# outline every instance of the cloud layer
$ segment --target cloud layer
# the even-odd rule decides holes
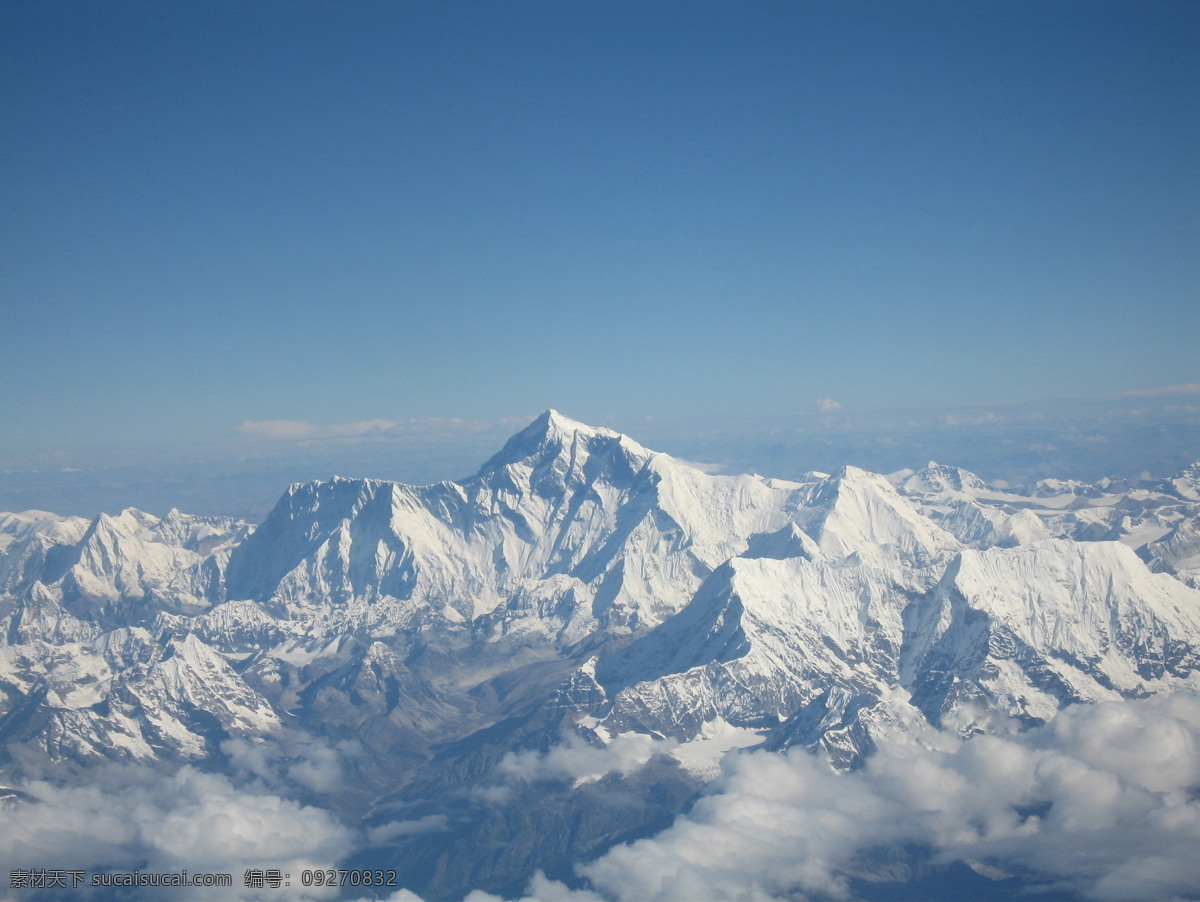
[[[276,869],[298,875],[300,868],[330,868],[353,848],[353,834],[321,809],[303,805],[270,792],[260,784],[237,786],[226,777],[187,767],[168,777],[144,767],[111,765],[89,770],[90,785],[62,787],[47,781],[32,781],[21,788],[31,799],[11,807],[0,820],[0,848],[9,867],[32,868],[63,867],[89,870],[110,869],[164,873],[180,871],[232,873],[235,890],[189,888],[188,897],[195,899],[276,899],[280,890],[267,889],[258,894],[241,886],[246,868]],[[325,898],[320,889],[304,890],[306,899]],[[154,898],[154,889],[135,898]]]
[[[1193,892],[1200,883],[1200,809],[1200,703],[1194,696],[1074,707],[1043,728],[1007,738],[981,736],[964,742],[945,737],[945,747],[937,750],[898,743],[884,744],[862,771],[840,776],[815,757],[794,750],[784,755],[755,753],[737,756],[718,790],[658,836],[616,848],[579,871],[607,897],[624,900],[838,897],[851,892],[850,874],[861,873],[882,850],[897,851],[914,844],[928,846],[939,863],[963,862],[993,876],[1033,874],[1031,882],[1095,900],[1164,899]]]
[[[321,426],[304,421],[284,420],[254,421],[244,421],[238,428],[239,434],[249,438],[271,440],[296,440],[330,438],[353,438],[374,435],[382,435],[400,425],[398,422],[378,419],[326,426]]]
[[[924,866],[966,866],[981,880],[1014,879],[1013,893],[1036,887],[1059,898],[1097,900],[1161,900],[1194,896],[1200,872],[1200,701],[1193,695],[1072,707],[1044,727],[1006,737],[980,736],[964,741],[950,734],[929,735],[921,746],[910,740],[885,741],[861,771],[839,775],[818,757],[795,749],[783,754],[756,752],[735,755],[714,791],[658,835],[614,848],[595,861],[576,868],[591,888],[578,891],[538,874],[527,888],[527,900],[676,900],[849,899],[866,886],[886,886],[887,898],[937,898],[936,891],[914,885],[909,896],[903,884]],[[556,760],[554,752],[529,761],[536,773]],[[476,891],[467,902],[497,902],[498,897]]]
[[[1190,897],[1200,878],[1200,698],[1181,696],[1071,707],[1043,727],[1006,736],[978,736],[965,741],[947,733],[881,741],[877,752],[860,771],[840,775],[819,757],[797,750],[735,754],[712,791],[667,829],[649,838],[619,846],[576,870],[589,887],[575,890],[537,873],[526,891],[529,899],[581,902],[649,900],[850,899],[865,886],[888,886],[889,898],[905,898],[905,882],[922,867],[967,866],[981,879],[1013,879],[1015,892],[1028,887],[1085,900],[1159,900]],[[262,749],[252,744],[227,744],[235,778],[184,768],[171,776],[132,766],[102,766],[91,772],[92,785],[67,787],[36,779],[20,787],[32,799],[13,805],[0,820],[0,849],[13,867],[119,868],[148,871],[233,872],[236,890],[193,890],[194,899],[257,898],[239,885],[244,868],[331,867],[351,853],[361,838],[326,812],[280,795],[287,783],[329,788],[341,778],[339,759],[358,750],[326,748],[314,740],[311,748]],[[504,781],[566,780],[579,783],[613,773],[631,774],[666,747],[644,736],[621,736],[602,749],[572,738],[546,752],[513,753],[503,759],[496,774]],[[369,842],[447,830],[445,815],[381,825]],[[475,891],[468,902],[496,902],[498,897]],[[392,899],[416,902],[406,890]],[[302,759],[312,767],[295,771]]]
[[[374,419],[338,424],[322,425],[300,420],[283,420],[243,421],[236,430],[239,437],[253,441],[310,443],[316,441],[329,441],[389,440],[399,442],[427,442],[452,441],[479,434],[518,429],[524,426],[531,417],[501,419],[496,421],[479,421],[454,418],[432,418],[401,421]]]

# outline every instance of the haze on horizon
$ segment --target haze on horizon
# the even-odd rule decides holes
[[[457,467],[549,405],[680,454],[714,454],[721,465],[761,466],[771,432],[806,434],[810,450],[839,422],[857,431],[846,452],[892,437],[913,455],[978,444],[883,427],[979,419],[1003,402],[1050,404],[1060,431],[1113,418],[1101,408],[1133,391],[1153,392],[1157,431],[1123,430],[1123,447],[1149,443],[1158,460],[1194,454],[1200,285],[1200,10],[1193,4],[718,3],[462,3],[46,4],[21,0],[0,7],[0,108],[7,134],[0,151],[0,297],[6,326],[0,334],[0,464],[18,484],[33,468],[88,469],[130,460],[160,472],[171,457],[228,461],[251,452],[417,435]],[[383,476],[436,476],[432,460],[411,459]],[[1006,426],[1030,443],[1030,419],[1008,407]],[[799,466],[803,448],[794,442],[783,463]]]

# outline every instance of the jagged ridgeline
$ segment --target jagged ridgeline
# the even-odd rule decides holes
[[[299,755],[314,740],[346,750],[337,785],[305,784],[302,794],[373,837],[352,862],[399,869],[403,885],[432,898],[521,888],[536,868],[554,874],[621,841],[663,827],[718,771],[722,754],[739,747],[818,749],[842,769],[857,768],[882,736],[946,728],[966,735],[1006,723],[1038,725],[1073,703],[1139,697],[1196,687],[1200,645],[1200,466],[1152,484],[1041,482],[1018,491],[994,489],[969,472],[939,465],[882,476],[851,467],[792,480],[708,474],[623,436],[548,411],[515,436],[469,480],[418,487],[377,480],[340,478],[290,487],[260,526],[173,512],[161,519],[132,509],[90,521],[38,512],[0,515],[0,732],[7,778],[50,771],[69,782],[103,760],[227,769],[236,740],[261,746],[264,755]],[[522,756],[562,745],[627,752],[622,767],[595,775],[504,782]],[[396,822],[437,825],[430,831],[384,829]],[[614,782],[627,789],[627,805],[610,802]]]

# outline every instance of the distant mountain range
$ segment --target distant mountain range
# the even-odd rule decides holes
[[[1196,691],[1200,677],[1200,462],[1153,486],[1044,480],[1020,490],[992,488],[968,471],[934,464],[885,476],[850,467],[787,481],[752,475],[712,476],[619,434],[547,412],[515,436],[469,480],[425,486],[346,478],[291,486],[260,526],[173,511],[162,519],[132,509],[90,520],[32,511],[0,515],[0,741],[11,806],[42,805],[22,787],[34,777],[80,786],[102,762],[235,774],[251,748],[293,775],[320,748],[340,749],[337,780],[293,779],[294,797],[330,812],[365,838],[339,866],[396,869],[400,885],[431,899],[459,898],[470,889],[518,893],[536,871],[577,883],[573,865],[670,824],[720,771],[722,757],[742,748],[815,750],[851,773],[885,740],[918,743],[930,729],[965,736],[1036,728],[1070,705]]]

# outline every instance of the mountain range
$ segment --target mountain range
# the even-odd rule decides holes
[[[326,812],[360,836],[339,866],[396,869],[402,886],[430,899],[459,898],[471,890],[518,894],[536,872],[583,887],[577,864],[662,829],[691,808],[741,748],[783,755],[813,752],[845,774],[863,768],[881,743],[928,744],[932,734],[1010,736],[1047,725],[1069,706],[1197,692],[1200,678],[1200,461],[1170,479],[1084,483],[1046,479],[1020,489],[990,486],[969,471],[936,464],[881,476],[852,466],[793,479],[717,475],[549,410],[514,436],[469,479],[424,486],[346,477],[290,486],[261,525],[173,511],[161,518],[131,509],[89,520],[34,511],[0,515],[0,777],[11,786],[10,807],[44,805],[26,784],[81,785],[102,764],[273,778],[278,792]],[[315,765],[336,759],[325,780]]]

